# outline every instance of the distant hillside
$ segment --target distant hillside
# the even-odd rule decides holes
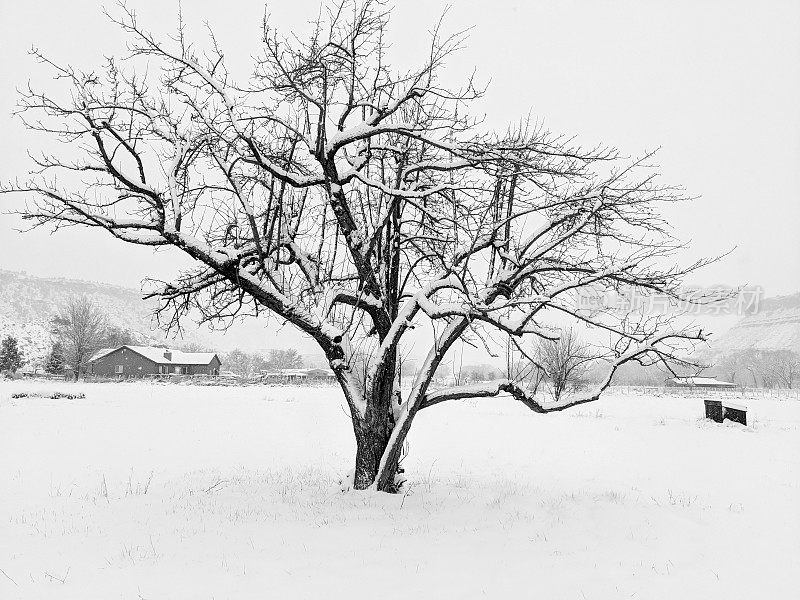
[[[713,342],[712,351],[716,353],[729,352],[748,348],[767,349],[788,349],[800,353],[800,293],[770,298],[762,300],[757,313],[745,317],[725,333]]]
[[[234,323],[228,330],[213,332],[204,327],[194,327],[191,318],[185,319],[183,337],[167,339],[163,331],[156,328],[152,314],[158,303],[152,300],[144,301],[139,290],[101,283],[70,279],[41,277],[0,269],[0,338],[10,335],[18,339],[29,365],[42,365],[51,346],[50,322],[60,305],[70,297],[85,295],[99,305],[109,317],[111,324],[131,333],[141,345],[165,343],[175,347],[190,343],[221,352],[239,348],[247,349],[261,347],[265,340],[275,341],[276,331],[265,328],[265,320],[248,319]],[[288,327],[280,330],[281,348],[293,347],[310,353],[305,359],[308,366],[327,365],[322,354],[312,352],[315,348],[308,338]]]
[[[30,363],[42,364],[51,345],[49,323],[59,305],[71,296],[86,295],[96,302],[109,316],[114,325],[130,332],[143,344],[164,342],[164,333],[155,328],[152,315],[157,302],[141,300],[141,291],[102,283],[58,278],[45,278],[0,269],[0,338],[11,335],[17,338]],[[713,337],[709,354],[714,355],[752,347],[760,349],[791,349],[800,353],[800,293],[792,295],[763,299],[757,313],[743,318],[721,335]],[[203,328],[192,329],[189,319],[186,323],[186,339],[168,341],[174,347],[186,342],[195,342],[218,351],[228,351],[236,347],[266,352],[264,342],[268,340],[276,347],[299,349],[307,366],[326,366],[325,358],[308,338],[287,327],[276,329],[265,326],[264,321],[250,319],[236,323],[225,332],[210,332]],[[712,322],[702,324],[705,330],[720,331],[720,317],[714,317]],[[481,355],[466,362],[486,362],[486,357]]]
[[[140,291],[92,282],[55,278],[39,278],[22,273],[0,270],[0,338],[10,335],[18,338],[28,364],[41,364],[48,353],[51,343],[49,331],[49,323],[61,304],[72,296],[88,296],[105,311],[113,325],[129,332],[144,344],[164,339],[163,333],[152,328],[152,311],[156,303],[142,300]]]
[[[38,366],[43,365],[51,346],[50,335],[47,329],[43,324],[36,322],[18,323],[4,315],[0,315],[0,341],[7,336],[15,337],[22,352],[25,363]]]

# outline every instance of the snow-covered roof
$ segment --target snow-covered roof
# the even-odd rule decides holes
[[[96,360],[118,349],[116,348],[103,348],[98,351],[89,359],[89,363]]]
[[[336,375],[332,369],[324,368],[308,368],[303,370],[309,375],[333,377]]]
[[[668,380],[679,385],[696,386],[700,387],[705,386],[724,386],[735,387],[736,384],[729,382],[719,380],[713,377],[708,377],[695,376],[691,377],[676,377]]]
[[[98,359],[121,348],[127,348],[148,359],[158,364],[177,365],[208,365],[217,354],[210,352],[185,352],[167,348],[126,345],[119,348],[107,349],[102,350],[95,354],[90,360],[90,362]]]

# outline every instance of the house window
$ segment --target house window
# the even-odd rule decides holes
[[[168,373],[168,367],[165,365],[159,365],[159,374],[164,374]]]
[[[181,374],[182,372],[182,367],[178,366],[175,366],[174,369],[174,373],[177,374]]]
[[[123,372],[123,365],[116,365],[115,369],[115,373],[118,374],[122,374]]]

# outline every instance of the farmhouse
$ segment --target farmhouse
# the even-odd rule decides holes
[[[100,350],[88,361],[87,373],[103,377],[142,377],[150,375],[205,375],[218,376],[221,362],[216,353],[202,353],[184,352],[167,348],[125,345],[120,347]]]
[[[719,380],[712,377],[688,376],[690,377],[677,377],[671,378],[666,381],[666,387],[672,387],[719,390],[735,389],[738,386],[734,383]]]

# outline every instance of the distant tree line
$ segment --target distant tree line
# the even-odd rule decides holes
[[[266,356],[259,352],[247,352],[240,349],[235,349],[221,357],[223,368],[243,377],[251,377],[257,375],[262,371],[278,371],[282,369],[291,369],[302,368],[304,364],[303,358],[296,349],[271,349]]]
[[[466,385],[506,378],[521,382],[531,392],[544,391],[555,399],[584,388],[599,378],[598,362],[574,331],[568,330],[556,341],[543,340],[528,351],[520,347],[508,347],[506,353],[506,365],[502,367],[485,364],[465,364],[457,358],[439,368],[436,374],[439,385]],[[76,380],[85,369],[89,359],[101,348],[111,348],[138,343],[135,334],[109,322],[109,318],[99,306],[86,296],[76,296],[64,301],[51,321],[52,346],[44,364],[45,372],[53,374],[71,373]],[[772,388],[793,388],[800,383],[800,354],[790,350],[763,350],[750,348],[724,353],[707,362],[711,363],[707,373],[743,386]],[[304,366],[303,358],[295,348],[270,350],[267,354],[236,349],[222,356],[223,368],[243,377],[252,377],[264,371],[300,368]],[[615,383],[621,385],[662,385],[673,373],[657,368],[647,368],[632,362],[619,367],[614,378]],[[25,357],[16,337],[7,336],[0,343],[0,372],[15,372],[25,364]],[[193,343],[182,345],[184,351],[210,351],[206,347]],[[411,375],[416,369],[415,361],[405,358],[404,371]]]
[[[800,382],[800,354],[790,350],[763,350],[751,348],[722,354],[715,362],[713,371],[717,376],[738,384],[746,386],[770,388],[792,388]]]
[[[505,368],[488,365],[463,365],[457,357],[437,372],[437,383],[444,386],[465,385],[506,378],[516,381],[531,393],[542,392],[556,400],[567,394],[583,389],[601,380],[606,368],[602,361],[592,354],[589,345],[580,340],[573,330],[566,330],[558,341],[543,340],[528,350],[510,345],[505,352]],[[706,367],[699,375],[710,376],[748,387],[792,389],[800,384],[800,353],[785,349],[773,350],[749,348],[725,353],[702,360]],[[666,380],[677,375],[697,375],[697,369],[675,369],[671,371],[652,365],[646,365],[630,362],[620,367],[613,376],[616,385],[663,386]]]
[[[794,351],[785,349],[776,350],[748,348],[722,353],[707,357],[702,362],[708,366],[700,374],[706,376],[714,376],[721,380],[747,387],[792,389],[800,385],[800,354]],[[618,370],[613,381],[619,385],[642,385],[646,386],[663,385],[665,380],[675,375],[664,369],[643,367],[634,363],[629,363]],[[685,375],[695,375],[696,370],[679,373]]]

